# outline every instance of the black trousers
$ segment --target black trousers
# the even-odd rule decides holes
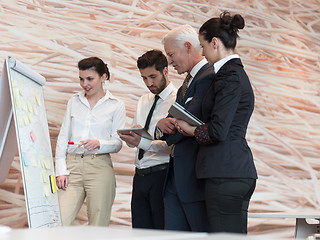
[[[160,229],[164,229],[164,215],[163,192],[163,187],[167,169],[155,172],[141,176],[135,174],[133,181],[133,185],[131,205],[132,221],[132,227],[135,228]]]
[[[247,218],[250,199],[254,191],[256,184],[256,179],[241,179],[223,178],[225,179],[217,178],[211,178],[206,180],[205,193],[207,211],[211,232],[220,232],[247,233]]]

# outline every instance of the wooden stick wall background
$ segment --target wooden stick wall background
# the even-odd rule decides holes
[[[103,0],[66,0],[62,1],[31,0],[11,1],[1,0],[0,5],[0,61],[1,67],[6,56],[13,56],[45,77],[48,83],[44,86],[46,107],[52,145],[55,150],[56,140],[66,107],[67,100],[80,89],[78,78],[77,62],[84,57],[97,56],[105,60],[109,65],[112,76],[106,87],[115,95],[125,102],[127,115],[127,127],[131,123],[137,99],[147,91],[136,67],[136,58],[149,49],[163,49],[161,39],[167,31],[181,24],[191,24],[196,30],[210,17],[217,16],[224,10],[242,14],[246,21],[246,27],[240,34],[237,50],[241,57],[253,85],[256,96],[256,108],[248,130],[248,142],[253,151],[259,175],[258,185],[250,207],[250,212],[279,211],[320,211],[319,175],[320,135],[319,111],[320,97],[320,56],[320,0],[273,0],[269,1],[257,0],[244,1],[240,0],[211,1],[207,0],[119,0],[112,1]],[[26,227],[27,221],[20,171],[19,157],[16,155],[7,179],[0,187],[0,224],[17,228]],[[134,150],[124,146],[121,152],[112,156],[117,177],[117,193],[112,214],[112,224],[131,228],[130,205],[132,176],[134,171]],[[249,219],[249,234],[276,234],[281,237],[293,237],[293,220],[275,219]],[[170,67],[169,75],[175,86],[180,87],[183,78]],[[86,224],[85,205],[78,216],[76,224]]]

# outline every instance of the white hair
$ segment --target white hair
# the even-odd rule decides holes
[[[163,39],[162,38],[162,43],[165,44],[167,40],[172,39],[177,47],[183,47],[184,43],[186,42],[190,42],[195,49],[195,50],[200,51],[200,43],[198,38],[198,34],[194,29],[192,26],[186,24],[186,25],[179,26],[173,29],[165,35]]]

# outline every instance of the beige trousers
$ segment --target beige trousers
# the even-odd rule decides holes
[[[58,194],[62,224],[64,226],[71,225],[74,221],[85,199],[87,204],[87,210],[89,225],[102,226],[108,226],[110,221],[112,204],[113,204],[115,196],[115,189],[116,185],[115,176],[111,159],[109,154],[97,155],[90,155],[68,154],[67,157],[67,168],[70,172],[69,179],[69,183],[66,191],[60,190]]]

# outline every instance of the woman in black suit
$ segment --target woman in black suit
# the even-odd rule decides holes
[[[238,14],[231,16],[229,12],[224,12],[217,18],[213,18],[204,23],[199,30],[199,39],[203,50],[203,54],[214,67],[216,74],[202,101],[202,119],[206,124],[194,128],[183,121],[177,121],[177,128],[183,135],[195,136],[201,146],[198,153],[196,167],[197,177],[206,180],[205,194],[207,212],[212,232],[224,232],[247,233],[247,213],[250,199],[255,189],[257,175],[251,151],[245,138],[248,124],[254,108],[254,94],[250,82],[239,57],[234,51],[239,30],[244,28],[244,19]]]

